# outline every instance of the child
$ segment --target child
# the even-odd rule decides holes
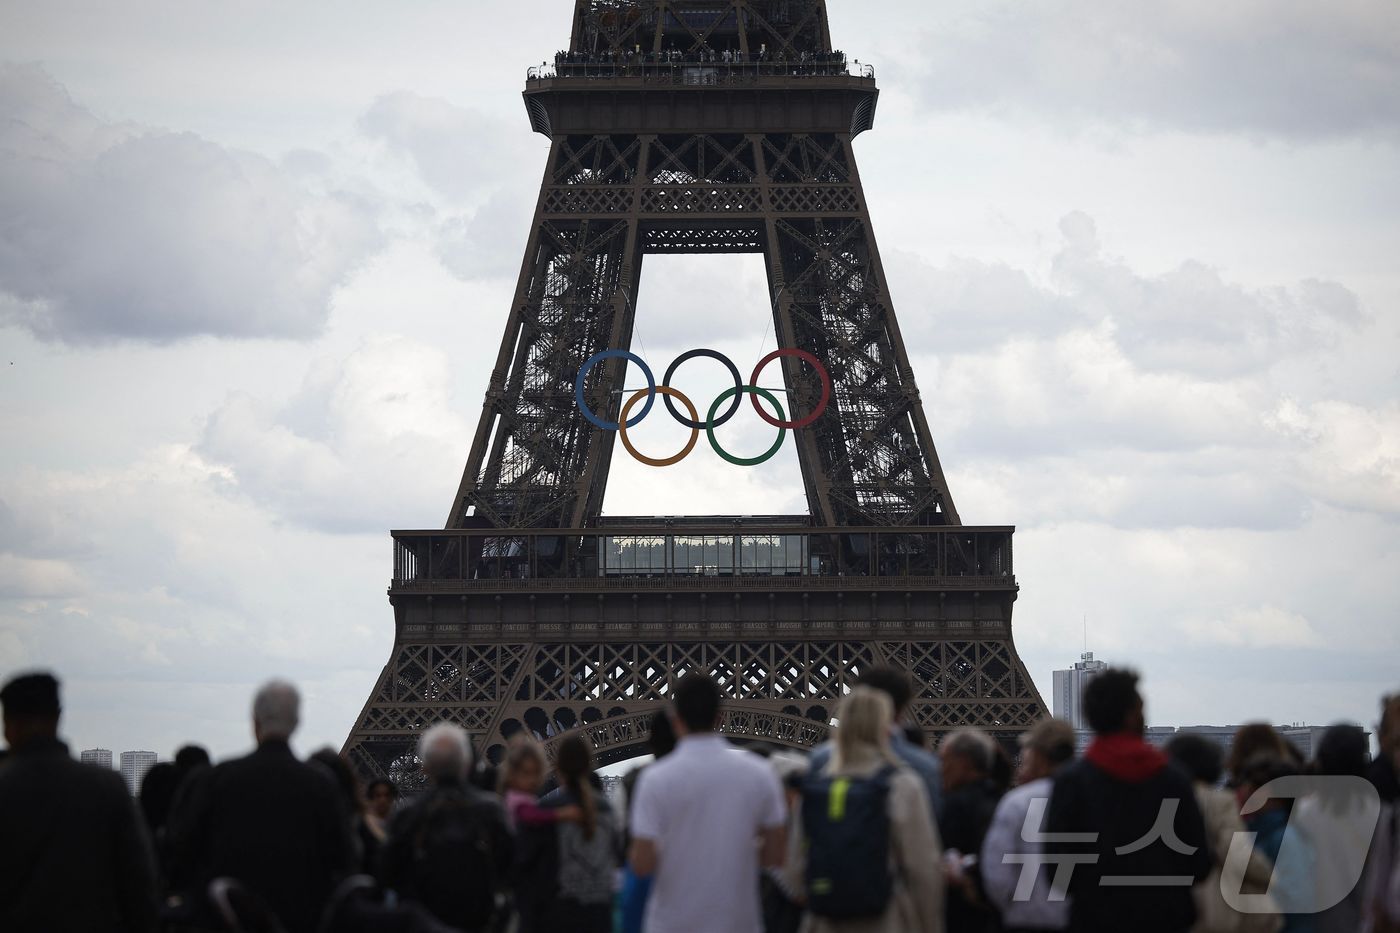
[[[526,734],[518,734],[510,740],[501,772],[500,783],[508,822],[513,831],[522,826],[541,826],[564,822],[578,822],[582,817],[581,807],[575,806],[551,808],[541,806],[537,801],[539,789],[543,781],[546,763],[542,746]]]

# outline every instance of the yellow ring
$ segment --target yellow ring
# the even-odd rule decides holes
[[[680,452],[668,458],[652,458],[639,453],[628,439],[626,424],[630,412],[635,404],[650,393],[651,389],[640,389],[626,402],[619,417],[617,433],[624,447],[633,458],[647,465],[658,467],[670,466],[683,460],[695,447],[700,433],[698,428],[692,427],[690,439]],[[691,401],[680,391],[665,385],[658,385],[654,392],[680,400],[689,413],[691,422],[698,422],[698,413]]]

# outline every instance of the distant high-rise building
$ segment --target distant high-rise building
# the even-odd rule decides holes
[[[1095,660],[1092,652],[1085,652],[1072,668],[1054,671],[1052,706],[1054,716],[1066,720],[1077,730],[1089,728],[1083,718],[1081,707],[1083,691],[1090,681],[1109,666],[1104,662]]]
[[[120,754],[120,770],[126,782],[130,792],[133,796],[138,793],[144,776],[157,761],[156,753],[152,751],[127,751]]]
[[[82,750],[80,754],[80,760],[84,763],[94,764],[104,768],[111,769],[113,761],[113,754],[111,750],[99,748]]]

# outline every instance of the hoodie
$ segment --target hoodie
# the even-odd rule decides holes
[[[1077,859],[1067,888],[1072,897],[1070,930],[1097,933],[1171,933],[1189,930],[1197,916],[1190,885],[1208,875],[1212,863],[1205,836],[1205,828],[1190,779],[1135,733],[1097,735],[1081,760],[1066,767],[1056,776],[1046,818],[1047,833],[1087,835],[1086,841],[1046,843],[1048,854]]]

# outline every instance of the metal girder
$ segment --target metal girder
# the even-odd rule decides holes
[[[866,668],[890,663],[912,671],[920,685],[911,714],[934,737],[959,726],[975,725],[1004,736],[1015,735],[1045,712],[1009,639],[964,637],[843,640],[838,631],[780,638],[679,641],[671,634],[644,640],[535,641],[452,644],[426,642],[401,644],[350,736],[346,749],[362,772],[385,776],[413,769],[411,736],[432,721],[459,723],[491,762],[499,762],[507,740],[517,732],[532,735],[551,749],[567,734],[585,734],[603,763],[645,753],[646,719],[682,675],[696,670],[710,674],[726,696],[724,730],[736,739],[807,749],[825,739],[837,703]]]

